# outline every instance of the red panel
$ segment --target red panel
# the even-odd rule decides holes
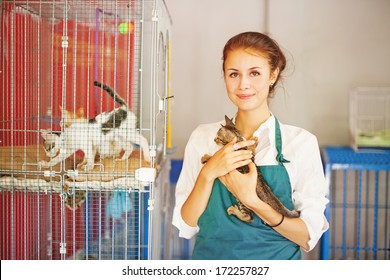
[[[39,129],[44,128],[60,129],[58,123],[48,123],[46,118],[48,108],[52,107],[52,116],[58,120],[62,117],[59,107],[62,103],[63,89],[66,93],[66,108],[70,110],[83,107],[89,119],[103,111],[112,110],[116,105],[110,96],[94,88],[93,81],[99,80],[114,88],[132,106],[132,87],[135,75],[131,72],[134,67],[134,33],[116,34],[98,31],[93,27],[68,21],[68,42],[66,67],[63,67],[63,54],[62,41],[64,22],[52,25],[29,14],[16,12],[13,3],[3,3],[2,7],[0,68],[1,72],[0,87],[0,138],[2,146],[21,146],[40,143]],[[61,225],[61,217],[60,198],[58,193],[50,195],[31,192],[12,192],[2,191],[0,195],[1,207],[0,236],[0,259],[44,259],[49,258],[60,259]],[[65,208],[65,240],[67,244],[67,257],[84,246],[84,209],[82,208],[74,212]],[[94,232],[99,228],[96,224],[91,226]],[[66,80],[62,79],[66,68]],[[97,38],[98,44],[94,44]],[[92,220],[99,222],[97,218]]]
[[[134,34],[109,33],[101,31],[97,32],[94,28],[84,24],[77,24],[71,20],[67,21],[68,31],[68,48],[64,49],[62,45],[64,21],[54,25],[50,25],[44,20],[36,20],[30,14],[10,13],[13,7],[11,3],[3,3],[2,35],[3,34],[1,65],[3,75],[1,81],[2,97],[0,129],[13,130],[22,130],[11,134],[6,131],[0,131],[1,146],[35,144],[39,139],[39,135],[25,134],[24,130],[35,130],[39,128],[49,128],[47,123],[42,119],[47,113],[48,108],[52,107],[52,114],[57,120],[61,118],[60,106],[62,102],[63,91],[66,91],[66,109],[71,110],[83,107],[89,119],[104,111],[111,110],[117,105],[110,96],[92,86],[94,80],[99,80],[116,89],[119,94],[128,101],[130,107],[132,107],[132,86],[134,82],[134,74],[130,72],[134,67]],[[51,128],[59,131],[59,127],[55,121]],[[64,68],[63,63],[64,50],[67,58]],[[63,84],[64,69],[66,70],[66,83]],[[42,121],[38,122],[39,117]]]

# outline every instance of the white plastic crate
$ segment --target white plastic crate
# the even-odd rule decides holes
[[[362,147],[390,147],[390,88],[358,88],[351,92],[350,99],[350,130],[352,146],[355,150]]]

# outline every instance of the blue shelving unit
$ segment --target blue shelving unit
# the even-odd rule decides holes
[[[370,149],[354,150],[349,147],[339,147],[330,146],[322,148],[322,154],[326,178],[329,185],[329,198],[330,202],[326,210],[326,215],[330,224],[330,229],[322,236],[320,255],[321,259],[390,259],[390,188],[389,184],[390,158],[390,149]]]

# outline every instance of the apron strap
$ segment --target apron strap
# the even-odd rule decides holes
[[[282,152],[282,139],[281,137],[280,126],[278,121],[275,116],[275,138],[277,153],[276,160],[278,161],[279,165],[283,165],[283,163],[289,163],[290,161],[286,159],[284,159]]]

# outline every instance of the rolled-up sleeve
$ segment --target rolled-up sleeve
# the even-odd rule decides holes
[[[293,197],[294,203],[297,210],[300,211],[300,217],[305,223],[309,231],[310,239],[308,243],[309,247],[309,251],[315,247],[322,235],[329,227],[328,222],[324,214],[326,206],[330,200],[327,199],[328,187],[325,178],[318,143],[316,138],[314,135],[310,135],[304,146],[297,151],[295,170],[296,168],[296,184],[294,188]]]

